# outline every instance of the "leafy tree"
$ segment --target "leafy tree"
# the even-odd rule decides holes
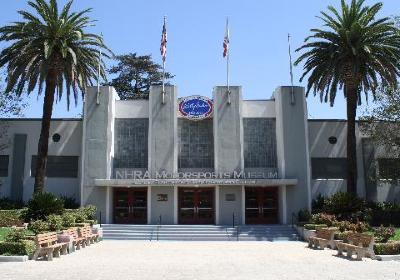
[[[2,74],[0,72],[0,118],[19,117],[23,117],[23,110],[27,104],[23,101],[22,97],[17,95],[13,92],[4,92],[4,88],[3,83],[4,79]],[[9,123],[5,120],[0,119],[0,151],[10,147],[11,143],[11,137],[8,133]]]
[[[111,74],[118,74],[117,78],[112,79],[109,85],[114,87],[122,100],[131,99],[149,99],[150,85],[158,85],[162,84],[162,67],[158,64],[152,61],[151,55],[138,56],[136,53],[127,54],[116,56],[115,58],[118,62],[118,65],[112,67],[107,71]],[[175,77],[166,71],[165,76],[166,81]]]
[[[24,11],[17,11],[23,17],[23,21],[14,22],[9,25],[0,28],[0,41],[12,42],[11,46],[4,48],[0,54],[0,67],[7,65],[7,86],[5,91],[10,92],[16,87],[16,95],[21,95],[26,86],[29,95],[37,86],[39,96],[45,87],[42,123],[38,146],[37,163],[34,189],[36,193],[44,188],[45,173],[48,150],[49,132],[54,100],[61,100],[65,86],[66,92],[68,109],[70,104],[70,97],[72,92],[76,106],[78,98],[78,90],[84,95],[86,87],[93,84],[92,79],[96,79],[98,68],[103,79],[105,79],[104,63],[100,56],[99,49],[105,49],[102,56],[109,57],[110,50],[105,46],[101,37],[97,35],[83,32],[86,27],[93,25],[93,21],[86,15],[92,10],[87,9],[77,13],[69,11],[73,2],[69,1],[60,12],[56,0],[37,0],[27,2],[35,11],[37,15]]]
[[[320,18],[327,30],[311,29],[312,35],[305,39],[305,44],[296,51],[305,51],[295,63],[297,65],[305,59],[304,72],[300,80],[301,82],[308,74],[307,96],[313,88],[314,97],[318,92],[321,101],[329,102],[333,107],[337,91],[343,89],[347,104],[347,158],[348,162],[347,191],[351,193],[356,193],[357,175],[356,142],[355,129],[356,109],[361,103],[361,98],[364,92],[366,99],[370,91],[374,96],[379,85],[397,88],[397,80],[400,70],[400,40],[399,31],[396,27],[394,22],[388,18],[376,18],[383,4],[379,3],[369,6],[364,5],[365,0],[352,0],[350,6],[342,0],[340,13],[332,5],[327,8],[333,15],[322,12]]]

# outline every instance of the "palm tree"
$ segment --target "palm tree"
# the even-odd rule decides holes
[[[70,96],[72,92],[76,106],[77,104],[79,89],[83,96],[88,85],[93,85],[92,79],[96,79],[96,73],[100,68],[100,74],[105,80],[104,62],[100,56],[99,49],[105,49],[107,53],[102,55],[108,58],[111,52],[104,44],[100,36],[89,33],[84,33],[84,29],[94,22],[85,15],[92,10],[88,9],[78,13],[69,11],[73,1],[69,1],[59,13],[56,0],[37,0],[27,2],[34,9],[38,16],[26,11],[17,11],[23,17],[24,21],[15,22],[0,29],[0,41],[12,41],[11,45],[0,52],[0,67],[7,65],[8,71],[6,93],[16,89],[16,94],[21,95],[25,87],[29,95],[36,87],[40,96],[45,84],[45,91],[42,122],[38,150],[34,189],[36,193],[44,188],[44,183],[48,149],[49,132],[54,100],[60,101],[65,87],[66,91],[68,109],[70,104]]]
[[[399,31],[395,26],[394,22],[388,18],[377,19],[376,16],[382,7],[382,3],[378,3],[371,6],[364,6],[364,0],[352,0],[350,6],[341,0],[341,14],[332,6],[328,7],[332,15],[322,12],[319,18],[324,21],[327,30],[311,29],[312,35],[305,39],[305,44],[295,51],[306,50],[295,63],[296,66],[305,59],[304,72],[300,81],[309,74],[307,89],[307,97],[312,88],[314,96],[318,93],[322,102],[329,102],[333,107],[337,91],[343,89],[347,104],[347,160],[348,164],[347,173],[347,192],[356,194],[357,175],[355,123],[357,106],[361,104],[362,92],[368,101],[368,92],[372,92],[374,98],[378,86],[390,86],[396,89],[400,68],[400,40]]]

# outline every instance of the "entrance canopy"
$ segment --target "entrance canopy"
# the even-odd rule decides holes
[[[95,179],[95,186],[102,186],[127,187],[142,186],[185,186],[192,187],[213,186],[217,185],[224,186],[234,185],[253,186],[285,186],[296,185],[299,181],[296,179],[140,179],[134,179],[136,180],[128,179]]]

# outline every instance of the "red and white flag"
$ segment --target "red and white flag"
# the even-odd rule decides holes
[[[166,24],[166,20],[164,16],[164,23],[163,27],[162,34],[161,42],[160,51],[163,61],[167,60],[166,59],[167,49],[166,50],[167,42],[167,35]]]
[[[227,18],[226,25],[226,33],[224,38],[223,47],[223,57],[226,57],[228,55],[229,49],[229,42],[230,44],[229,35],[229,29],[228,20]]]

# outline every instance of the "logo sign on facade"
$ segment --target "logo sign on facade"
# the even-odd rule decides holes
[[[192,120],[200,120],[204,119],[208,117],[212,114],[213,110],[213,102],[209,99],[205,97],[194,95],[196,96],[191,96],[183,98],[179,101],[179,111],[182,116],[187,119]]]

